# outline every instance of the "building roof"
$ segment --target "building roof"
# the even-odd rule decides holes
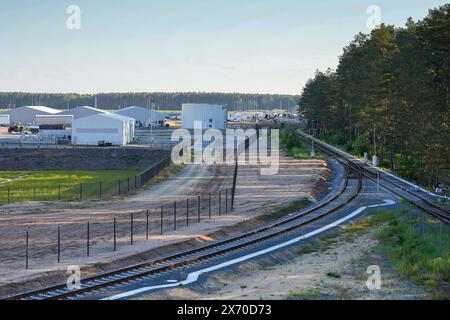
[[[24,107],[16,108],[17,109],[26,108],[30,109],[34,109],[34,110],[51,114],[56,114],[60,112],[60,110],[55,109],[44,106],[22,106]],[[13,108],[12,110],[14,110]]]
[[[116,111],[115,110],[116,115],[118,113],[130,111],[137,111],[151,113],[162,115],[163,115],[162,113],[155,110],[152,110],[145,107],[137,106],[128,106],[130,107],[123,108]]]
[[[130,110],[137,109],[144,109],[150,111],[149,109],[143,107],[137,106],[128,106],[130,107],[121,108],[123,109],[119,109],[115,112]]]
[[[86,120],[93,117],[103,117],[121,121],[123,122],[132,120],[133,122],[136,121],[132,118],[116,114],[108,112],[104,112],[106,113],[101,113],[95,114],[78,119],[79,120]],[[75,121],[77,121],[76,119]]]
[[[117,114],[108,112],[100,115],[103,116],[119,120],[124,121],[134,120],[133,118]]]
[[[183,103],[182,106],[182,108],[188,107],[189,108],[193,108],[191,107],[198,108],[219,108],[226,109],[227,107],[226,105],[212,104],[193,103]]]
[[[60,114],[69,114],[75,112],[86,110],[95,111],[93,112],[102,113],[107,113],[107,111],[103,110],[88,106],[79,106],[77,107],[61,111]]]
[[[201,103],[184,103],[181,105],[194,106],[204,107],[209,106],[219,106],[224,107],[227,105],[217,104]]]

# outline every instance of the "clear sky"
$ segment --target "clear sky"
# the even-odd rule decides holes
[[[427,15],[428,9],[442,5],[447,1],[423,0],[314,0],[73,0],[0,0],[0,91],[65,92],[93,93],[100,92],[157,91],[204,91],[299,94],[306,80],[313,76],[315,69],[335,68],[343,48],[359,32],[369,32],[366,22],[370,15],[365,12],[370,4],[380,6],[382,22],[401,26],[410,15],[417,21]],[[81,11],[81,30],[69,30],[65,24],[70,15],[66,13],[68,5],[78,5]]]

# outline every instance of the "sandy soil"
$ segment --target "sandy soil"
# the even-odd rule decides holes
[[[172,299],[257,300],[261,299],[268,300],[303,299],[309,300],[320,299],[356,299],[360,300],[409,299],[429,299],[429,295],[409,281],[402,279],[383,257],[372,252],[377,243],[375,239],[375,229],[365,234],[360,235],[350,240],[345,234],[335,235],[321,242],[321,249],[315,252],[307,253],[302,253],[298,248],[276,253],[270,257],[257,262],[249,262],[231,270],[220,272],[210,277],[203,283],[195,288],[178,288],[159,293],[149,294],[141,299]],[[369,265],[378,265],[381,269],[382,286],[380,290],[369,290],[366,285],[367,277],[366,271]]]
[[[218,217],[218,202],[217,192],[231,187],[233,167],[223,166],[209,166],[186,165],[178,175],[129,197],[110,201],[75,203],[68,204],[58,203],[28,204],[9,205],[0,207],[0,286],[41,276],[55,270],[65,270],[68,265],[92,266],[171,244],[195,238],[200,238],[225,226],[230,226],[259,215],[266,214],[292,201],[315,195],[313,188],[323,177],[324,173],[328,170],[322,161],[309,160],[301,161],[282,156],[280,173],[275,176],[260,176],[258,166],[240,166],[238,176],[235,207],[235,211]],[[30,269],[25,271],[25,234],[28,230],[30,235]],[[118,249],[115,253],[112,249],[113,217],[117,217],[117,227]],[[91,241],[90,258],[86,258],[86,221],[90,222]],[[203,195],[201,201],[202,223],[196,223],[196,203],[197,195]],[[57,226],[61,226],[61,263],[57,264]],[[207,192],[212,192],[212,209],[213,219],[207,220]],[[149,209],[150,214],[149,241],[145,240],[146,218],[145,213],[139,210]],[[134,245],[130,246],[130,213],[134,213]],[[160,204],[164,204],[164,236],[160,235]],[[191,198],[190,211],[191,223],[186,227],[186,197]],[[173,231],[173,201],[177,201],[177,231]],[[222,212],[226,209],[222,202]]]

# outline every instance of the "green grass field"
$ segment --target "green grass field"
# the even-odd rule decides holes
[[[403,218],[404,212],[381,212],[384,217],[388,217],[388,225],[378,232],[378,238],[380,242],[378,249],[385,254],[401,274],[412,280],[416,283],[430,289],[434,298],[439,299],[449,299],[450,295],[448,290],[448,284],[450,280],[450,253],[449,249],[450,239],[450,234],[446,226],[435,222],[426,218],[416,217],[405,219]]]
[[[105,194],[113,188],[117,186],[119,179],[123,180],[136,175],[139,172],[135,170],[105,170],[103,171],[0,171],[0,182],[6,182],[0,185],[0,203],[13,202],[40,201],[65,200],[80,200],[80,193],[83,199],[94,198],[99,198],[101,194]],[[9,179],[13,181],[7,182]]]

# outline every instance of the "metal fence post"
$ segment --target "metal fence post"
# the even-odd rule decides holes
[[[221,199],[221,191],[219,191],[219,217],[221,214],[221,204],[222,206]]]
[[[29,233],[27,230],[26,235],[26,248],[25,252],[26,256],[25,259],[26,269],[30,268],[29,267]]]
[[[211,219],[211,193],[209,193],[208,202],[209,209],[208,216],[209,214],[209,219]]]
[[[118,195],[122,194],[121,193],[121,181],[119,178],[118,183]]]
[[[101,201],[102,197],[102,183],[100,180],[99,185],[99,198]]]
[[[176,202],[174,202],[174,231],[176,231]]]
[[[8,203],[10,203],[10,187],[7,188],[7,193]]]
[[[80,200],[82,200],[83,194],[82,183],[80,183]]]
[[[59,184],[58,187],[58,199],[60,202],[61,198],[61,184]]]
[[[161,205],[160,221],[160,233],[162,236],[163,232],[163,205]]]
[[[130,242],[132,246],[133,244],[133,213],[131,213],[130,218]]]
[[[130,178],[128,178],[128,190],[126,191],[130,192]]]
[[[200,196],[198,196],[197,203],[197,208],[198,222],[200,222],[200,212],[201,208],[200,201]]]
[[[58,225],[58,229],[57,233],[58,235],[57,246],[57,262],[60,263],[60,228]]]
[[[90,223],[88,220],[87,225],[87,257],[91,256],[90,255]]]
[[[186,207],[187,205],[186,210],[186,224],[188,227],[189,223],[189,199],[187,199],[186,202]]]
[[[225,192],[225,213],[228,213],[228,189],[226,189]]]
[[[116,218],[114,218],[113,223],[113,240],[114,244],[113,246],[113,250],[116,251]]]
[[[149,238],[149,211],[147,208],[146,213],[146,240],[150,239]]]
[[[231,209],[233,212],[234,208],[234,205],[236,189],[237,176],[238,168],[238,159],[236,155],[235,171],[234,169],[233,184],[231,194]],[[237,154],[236,152],[235,154]]]
[[[35,202],[36,198],[36,189],[37,188],[33,187],[33,199]]]

